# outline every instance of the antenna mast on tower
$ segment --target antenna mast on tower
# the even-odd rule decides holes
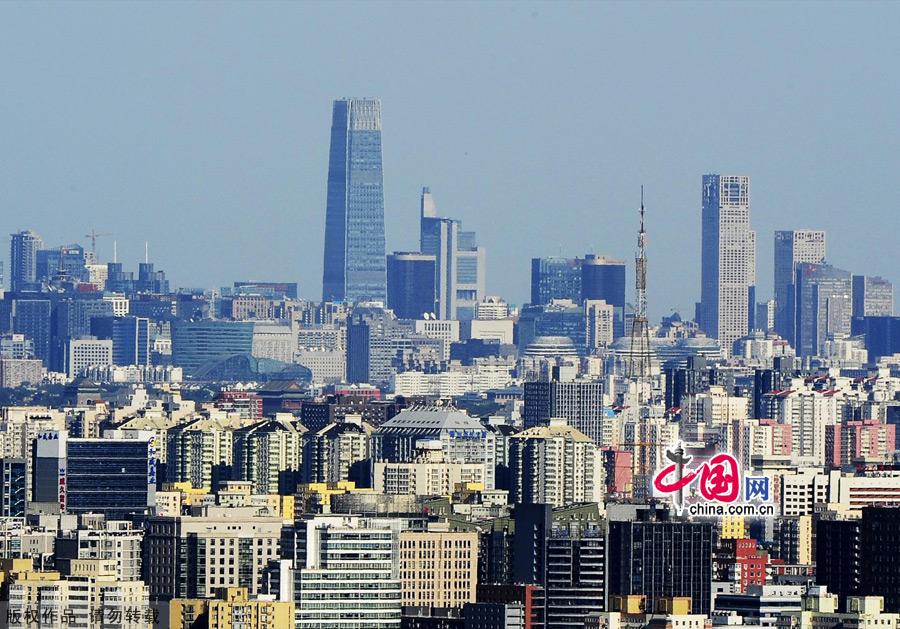
[[[631,331],[630,344],[627,368],[627,375],[631,378],[643,378],[651,375],[651,351],[649,337],[649,328],[646,311],[647,304],[646,293],[646,273],[647,265],[646,250],[645,211],[643,197],[643,186],[641,186],[640,225],[638,237],[638,250],[635,260],[635,272],[636,306]]]

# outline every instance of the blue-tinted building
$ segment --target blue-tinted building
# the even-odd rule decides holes
[[[387,258],[387,299],[388,307],[393,310],[397,317],[403,319],[422,319],[425,313],[435,313],[435,256],[414,252],[396,252]]]
[[[544,258],[532,258],[531,279],[531,305],[547,305],[552,299],[568,299],[580,304],[582,297],[582,283],[581,266],[582,260],[578,258],[546,257]]]
[[[334,102],[328,177],[323,278],[323,301],[341,301],[354,302],[368,300],[386,301],[386,275],[381,127],[381,104],[378,99],[340,99]]]
[[[900,353],[900,316],[866,316],[854,318],[852,322],[852,336],[864,336],[869,361],[874,363],[884,356],[891,356],[896,353]]]
[[[625,301],[626,291],[625,262],[588,254],[581,263],[581,296],[583,300],[603,300],[614,308],[613,332],[616,339],[625,335]]]
[[[172,356],[173,364],[183,368],[185,375],[191,375],[203,366],[234,356],[251,356],[254,324],[250,322],[207,321],[173,321],[172,326]]]
[[[80,245],[72,244],[46,249],[36,251],[36,277],[38,282],[51,280],[55,278],[63,278],[75,280],[80,280],[84,278],[86,261],[84,249]]]
[[[101,339],[111,339],[113,343],[113,365],[150,365],[150,338],[149,319],[143,317],[127,316],[124,317],[95,317],[91,319],[91,334]]]
[[[17,458],[0,458],[0,517],[24,517],[26,509],[27,489],[26,460]]]

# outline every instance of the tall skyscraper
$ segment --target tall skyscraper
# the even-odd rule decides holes
[[[323,281],[323,301],[345,301],[386,300],[386,276],[381,121],[381,104],[378,99],[336,99],[333,107],[327,197]]]
[[[852,282],[850,272],[825,264],[802,263],[797,265],[795,284],[795,299],[796,307],[795,328],[796,340],[795,349],[798,356],[811,356],[820,355],[824,348],[825,341],[835,338],[845,338],[851,334],[852,304]]]
[[[826,239],[824,231],[814,230],[793,230],[791,231],[776,231],[774,239],[774,287],[775,309],[775,331],[794,346],[796,338],[795,324],[795,289],[794,284],[797,265],[801,263],[823,264],[826,256]]]
[[[755,308],[756,233],[750,227],[750,182],[747,176],[709,174],[703,176],[702,211],[702,238],[701,299],[697,311],[698,324],[708,335],[717,339],[725,356],[731,356],[734,341],[746,335],[752,318],[751,307]]]
[[[590,254],[581,261],[581,282],[580,297],[584,300],[603,300],[614,308],[614,338],[625,336],[625,295],[626,291],[625,262]]]
[[[11,234],[10,265],[9,273],[10,277],[10,290],[14,292],[32,288],[37,279],[37,252],[43,247],[43,241],[39,235],[29,230],[25,230],[19,233]]]
[[[388,306],[400,319],[423,319],[425,314],[435,313],[435,295],[436,263],[435,256],[414,252],[395,252],[387,258],[387,292]]]
[[[436,293],[437,315],[439,319],[456,319],[469,320],[475,317],[475,306],[485,295],[485,249],[477,245],[475,232],[461,231],[461,221],[438,216],[436,206],[428,187],[422,190],[421,200],[420,247],[422,253],[436,257]]]

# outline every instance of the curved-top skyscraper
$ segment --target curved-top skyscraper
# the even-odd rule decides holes
[[[334,101],[328,175],[323,280],[323,300],[353,302],[368,300],[386,301],[386,274],[381,126],[381,102],[376,99],[349,98]]]

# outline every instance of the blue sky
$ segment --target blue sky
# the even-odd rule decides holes
[[[92,228],[115,233],[121,262],[136,266],[149,239],[151,255],[180,286],[217,286],[249,278],[298,281],[303,297],[319,297],[331,99],[343,96],[379,96],[383,102],[387,242],[390,251],[417,247],[417,205],[420,186],[430,185],[442,213],[459,217],[488,249],[488,289],[518,303],[527,299],[531,256],[594,253],[633,258],[640,184],[645,184],[648,213],[650,314],[654,319],[675,308],[690,316],[699,294],[700,188],[702,173],[717,172],[751,175],[752,222],[759,242],[759,295],[771,295],[773,230],[795,228],[826,228],[830,261],[853,272],[883,275],[899,283],[900,136],[899,3],[359,3],[80,3],[0,5],[0,54],[3,83],[0,122],[0,234],[33,227],[52,245],[79,240]],[[103,258],[112,256],[109,238],[98,247]]]

